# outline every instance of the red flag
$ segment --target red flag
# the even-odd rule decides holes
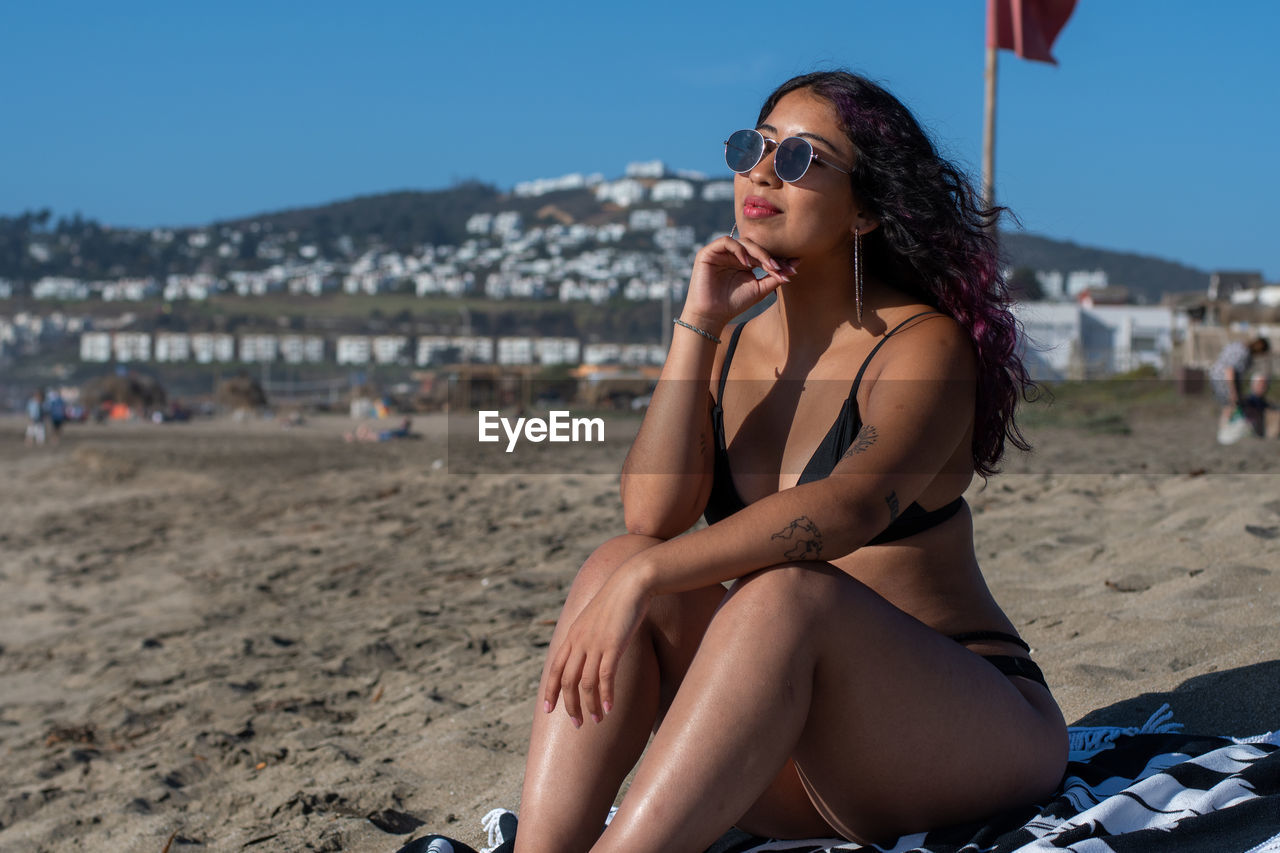
[[[1074,10],[1076,0],[988,0],[987,31],[987,46],[1011,50],[1021,58],[1057,64],[1050,51],[1054,42]]]

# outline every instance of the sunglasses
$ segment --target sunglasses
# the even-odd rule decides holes
[[[814,160],[845,174],[851,174],[850,170],[845,169],[818,155],[809,141],[800,137],[789,137],[779,142],[765,137],[758,131],[750,129],[735,131],[725,143],[725,160],[730,169],[736,173],[750,172],[762,159],[769,145],[775,146],[774,169],[779,179],[789,183],[799,181],[806,173]]]

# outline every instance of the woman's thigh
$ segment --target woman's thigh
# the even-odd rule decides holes
[[[825,821],[849,838],[875,840],[983,816],[1048,795],[1059,783],[1066,759],[1066,734],[1062,717],[1047,690],[1028,681],[1006,677],[986,661],[893,606],[863,584],[826,564],[806,564],[758,573],[736,586],[717,618],[759,621],[762,613],[774,612],[767,629],[797,646],[797,661],[811,661],[813,685],[809,715],[789,767],[748,815],[763,818],[786,809],[808,823],[812,816],[794,799],[797,781]]]

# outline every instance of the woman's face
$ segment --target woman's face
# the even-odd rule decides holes
[[[774,147],[770,146],[754,169],[735,177],[735,204],[739,233],[766,248],[774,257],[792,259],[838,251],[846,255],[856,224],[865,232],[871,224],[859,219],[848,175],[815,159],[800,180],[792,183],[783,182],[774,171]],[[832,104],[807,89],[793,91],[782,97],[757,130],[774,142],[796,135],[809,141],[818,157],[849,170],[854,164],[854,147],[844,134]]]

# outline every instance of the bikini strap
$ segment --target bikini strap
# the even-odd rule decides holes
[[[981,641],[998,641],[1010,643],[1018,646],[1030,653],[1031,647],[1021,637],[1005,632],[984,630],[986,631],[973,631],[950,635],[949,638],[958,643],[962,644]]]
[[[878,351],[888,339],[912,321],[927,315],[934,314],[945,316],[942,312],[934,310],[927,310],[911,316],[904,320],[882,337],[864,360],[857,374],[850,393],[850,399],[856,398],[860,383],[868,366]]]
[[[732,334],[721,368],[717,396],[715,404],[718,408],[721,404],[723,399],[730,363],[735,352],[739,337],[747,321],[744,321],[735,328]]]

